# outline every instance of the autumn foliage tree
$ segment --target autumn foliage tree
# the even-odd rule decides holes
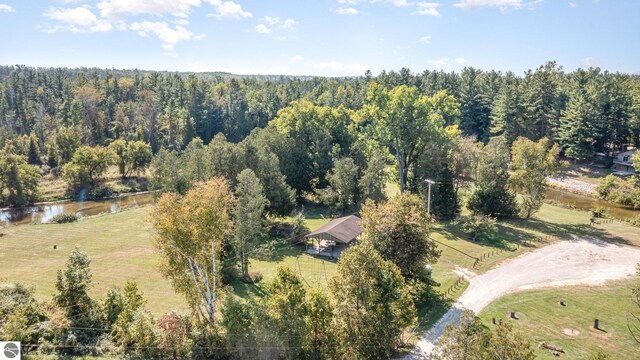
[[[183,196],[173,193],[168,193],[161,196],[152,210],[150,218],[155,233],[154,244],[160,255],[161,263],[160,269],[163,275],[170,280],[175,290],[184,295],[193,312],[212,325],[216,316],[218,297],[222,291],[220,279],[220,260],[224,240],[232,232],[231,213],[235,199],[226,180],[219,178],[214,178],[206,182],[197,184]]]

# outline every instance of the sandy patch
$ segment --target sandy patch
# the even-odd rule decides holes
[[[579,335],[580,333],[580,331],[576,329],[570,328],[563,328],[562,331],[562,333],[568,336],[570,336],[574,337]]]

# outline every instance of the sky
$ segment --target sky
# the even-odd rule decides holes
[[[582,67],[597,66],[610,71],[640,73],[640,22],[640,1],[634,0],[330,0],[0,0],[0,65],[22,64],[39,67],[88,67],[180,71],[222,71],[240,74],[269,74],[343,76],[362,75],[368,69],[374,74],[406,67],[415,72],[426,70],[458,71],[467,66],[489,70],[514,71],[517,75],[553,59],[567,71]]]

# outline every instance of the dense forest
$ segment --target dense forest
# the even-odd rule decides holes
[[[197,74],[88,69],[38,69],[22,66],[0,66],[0,115],[3,143],[10,139],[21,144],[20,137],[34,135],[42,152],[52,145],[60,128],[72,128],[80,133],[82,145],[105,145],[115,139],[142,140],[150,144],[155,152],[162,148],[182,149],[196,136],[206,144],[218,133],[222,133],[230,142],[240,142],[256,127],[264,127],[280,110],[296,101],[307,100],[318,106],[358,110],[365,104],[369,83],[376,82],[389,89],[401,85],[415,86],[421,94],[430,96],[444,89],[460,103],[460,114],[446,119],[448,124],[457,123],[465,135],[472,135],[483,141],[497,135],[503,135],[510,139],[525,136],[533,140],[545,137],[555,139],[570,157],[583,158],[628,144],[638,145],[640,141],[640,76],[603,72],[596,68],[565,73],[560,66],[550,62],[533,71],[527,71],[522,77],[510,72],[484,71],[468,67],[458,73],[425,71],[416,75],[407,69],[353,78],[309,78],[249,76],[241,77],[217,73]]]
[[[0,67],[0,196],[4,205],[21,206],[38,200],[43,178],[63,179],[69,196],[105,197],[113,193],[104,180],[107,170],[115,171],[120,179],[149,178],[148,189],[161,190],[149,216],[160,272],[185,299],[190,313],[173,312],[156,319],[145,307],[145,298],[134,281],[110,290],[100,298],[89,295],[93,284],[88,255],[77,249],[70,254],[65,268],[57,273],[54,297],[44,304],[36,299],[33,290],[19,284],[0,287],[0,337],[22,340],[24,351],[42,354],[190,358],[376,359],[393,357],[410,343],[406,337],[417,329],[418,309],[432,310],[443,300],[435,291],[432,270],[442,252],[430,236],[436,219],[451,219],[474,244],[496,242],[497,218],[530,217],[541,209],[548,186],[546,179],[566,166],[560,155],[578,162],[640,144],[640,77],[581,69],[568,74],[552,62],[521,75],[465,68],[461,73],[429,72],[414,75],[407,69],[353,78],[312,78],[168,73],[90,69],[36,69],[24,67]],[[325,291],[305,287],[301,272],[278,266],[257,298],[235,299],[233,285],[259,283],[264,275],[249,268],[255,255],[270,256],[275,246],[292,247],[289,239],[272,237],[267,230],[286,221],[294,237],[306,233],[304,204],[334,214],[359,212],[362,219],[360,240],[342,253]],[[473,335],[474,351],[482,359],[516,358],[534,359],[533,348],[506,322],[489,332],[469,313],[459,327],[448,330],[440,344],[444,352],[459,353],[460,333]],[[600,187],[601,196],[640,208],[640,189],[635,176],[626,180],[611,176]],[[75,222],[76,214],[65,214],[52,222]],[[397,183],[400,193],[394,196],[388,187]],[[463,204],[471,213],[459,217]]]
[[[292,190],[299,196],[310,191],[341,209],[358,197],[380,197],[381,169],[394,157],[398,165],[396,173],[401,189],[420,190],[424,178],[437,178],[441,184],[436,192],[455,209],[456,184],[445,191],[446,184],[469,176],[462,170],[474,139],[486,144],[492,138],[502,139],[508,148],[519,136],[537,141],[546,137],[559,146],[563,156],[582,161],[600,153],[610,154],[628,145],[640,145],[640,76],[605,72],[595,68],[567,73],[553,61],[523,75],[466,68],[459,73],[425,71],[416,75],[407,69],[351,78],[333,78],[270,76],[237,76],[221,73],[198,74],[92,69],[33,68],[24,66],[0,66],[0,141],[3,145],[2,162],[3,204],[22,205],[37,200],[38,172],[64,176],[72,192],[96,185],[106,167],[117,164],[123,178],[145,171],[154,158],[155,187],[184,192],[191,183],[219,175],[233,180],[242,169],[251,167],[274,192],[268,196],[273,210],[283,214],[291,209]],[[389,128],[377,126],[394,117],[427,132],[400,144],[389,137]],[[447,144],[425,129],[430,126],[455,134]],[[337,189],[354,171],[361,184],[357,189]],[[412,102],[412,113],[398,113],[394,102]],[[193,160],[180,162],[184,168],[176,169],[175,157],[183,155]],[[110,193],[100,189],[93,191],[94,197]]]

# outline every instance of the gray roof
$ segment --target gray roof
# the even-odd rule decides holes
[[[312,238],[328,240],[348,244],[359,236],[361,232],[361,226],[360,228],[361,219],[353,214],[348,216],[334,219],[328,223],[314,231],[304,236],[304,239]]]

